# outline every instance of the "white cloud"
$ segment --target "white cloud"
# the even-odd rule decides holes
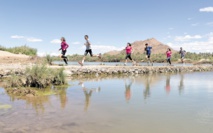
[[[213,27],[213,22],[209,22],[205,24],[209,26],[212,27]]]
[[[62,43],[61,42],[60,39],[55,39],[51,41],[51,43],[58,44]]]
[[[23,39],[29,42],[42,42],[44,40],[36,38],[32,37],[28,37],[17,35],[12,35],[11,38],[16,39]]]
[[[175,29],[171,27],[170,29],[169,27],[169,30],[173,30]]]
[[[207,7],[199,9],[200,12],[213,12],[213,7]]]
[[[24,37],[25,36],[14,35],[12,36],[11,37],[11,38],[16,39],[23,39]]]
[[[208,43],[209,41],[213,46],[213,32],[212,32],[207,35],[208,39]]]
[[[191,24],[191,26],[198,26],[200,24],[198,23],[193,23],[195,24]]]
[[[188,21],[192,20],[192,18],[187,18]]]
[[[170,34],[169,36],[168,34],[167,38],[171,38]]]
[[[202,38],[202,41],[195,41],[193,40],[188,42],[184,42],[180,43],[181,42],[176,42],[172,43],[172,42],[167,43],[168,45],[176,50],[179,50],[180,47],[183,47],[183,49],[189,52],[197,52],[195,53],[204,52],[212,52],[213,50],[213,32],[210,33],[206,35],[202,35],[204,36],[202,37],[199,35],[192,36],[188,35],[187,36],[189,37],[182,37],[183,41],[186,38]],[[176,37],[175,39],[177,39]],[[179,39],[181,39],[180,37]]]
[[[37,55],[41,57],[45,57],[47,55],[54,56],[58,56],[59,54],[60,53],[55,53],[53,52],[49,53],[41,52],[37,52]]]
[[[175,41],[180,41],[180,42],[193,40],[194,39],[200,39],[203,37],[199,35],[190,36],[192,35],[186,35],[184,36],[177,36],[175,37]]]
[[[71,44],[77,45],[81,44],[81,43],[77,41],[78,42],[74,42]]]
[[[43,40],[42,39],[32,38],[27,38],[27,41],[30,42],[42,42]]]

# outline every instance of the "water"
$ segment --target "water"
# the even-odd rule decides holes
[[[182,132],[187,133],[213,133],[213,88],[212,86],[213,72],[201,72],[199,73],[191,73],[172,75],[159,74],[157,75],[148,75],[133,77],[134,76],[122,77],[111,77],[91,79],[76,79],[69,82],[70,86],[67,88],[53,89],[58,93],[54,95],[30,99],[17,98],[9,96],[5,93],[4,89],[0,89],[0,105],[7,104],[12,106],[12,108],[6,109],[0,109],[0,133],[21,132],[34,133],[91,133],[178,133]]]

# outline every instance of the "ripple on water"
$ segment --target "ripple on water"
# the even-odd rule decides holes
[[[205,108],[203,109],[197,113],[197,120],[199,123],[206,124],[213,124],[213,109],[211,108]]]

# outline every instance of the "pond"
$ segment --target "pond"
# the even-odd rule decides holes
[[[2,87],[0,90],[0,114],[0,133],[21,132],[32,133],[111,133],[181,133],[213,133],[213,85],[212,87],[213,72],[194,72],[196,73],[164,74],[133,76],[122,76],[87,79],[75,79],[69,80],[69,88],[52,88],[53,94],[35,98],[20,98],[8,95]],[[3,105],[7,105],[11,108],[3,108]]]

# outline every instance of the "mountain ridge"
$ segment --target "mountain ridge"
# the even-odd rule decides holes
[[[152,38],[148,39],[139,41],[136,41],[132,43],[131,42],[133,50],[133,54],[136,53],[143,54],[144,52],[144,48],[146,43],[150,44],[148,45],[152,47],[152,54],[164,54],[167,50],[169,48],[171,49],[173,53],[177,52],[179,51],[174,50],[174,49],[167,45],[162,43],[154,38]],[[125,53],[125,50],[124,49],[119,51],[117,50],[113,50],[105,53],[103,54],[112,55],[116,55],[120,54]]]

